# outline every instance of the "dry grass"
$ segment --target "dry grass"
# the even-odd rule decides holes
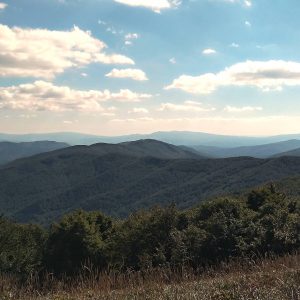
[[[262,260],[258,262],[244,261],[223,265],[216,270],[207,270],[200,275],[196,275],[186,269],[175,272],[168,270],[153,270],[145,272],[128,272],[123,274],[111,272],[99,274],[87,272],[83,275],[72,281],[65,280],[57,281],[50,274],[43,282],[43,286],[39,285],[34,278],[29,279],[26,285],[20,286],[14,278],[5,276],[0,278],[0,300],[10,299],[19,300],[116,300],[153,299],[157,300],[164,299],[231,300],[300,300],[300,255],[291,255],[280,258]]]

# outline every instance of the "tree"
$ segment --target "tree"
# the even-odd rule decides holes
[[[45,230],[39,226],[30,224],[24,225],[17,224],[2,217],[0,217],[0,272],[7,272],[21,275],[23,277],[27,277],[29,274],[41,271],[42,257],[47,236]]]
[[[106,251],[107,245],[107,241],[112,229],[112,220],[99,212],[85,212],[80,210],[63,217],[61,222],[52,226],[47,244],[44,262],[47,269],[52,271],[57,274],[63,274],[72,275],[76,273],[82,268],[84,263],[90,263],[93,267],[102,268],[107,265],[107,255]]]

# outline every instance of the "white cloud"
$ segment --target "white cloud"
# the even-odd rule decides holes
[[[107,26],[106,31],[112,33],[110,34],[117,35],[118,33],[118,31],[112,27],[108,27]]]
[[[0,2],[0,11],[5,9],[7,6],[7,4],[6,3]]]
[[[7,6],[7,4],[5,3],[0,2],[0,11],[5,9]]]
[[[214,108],[204,108],[201,103],[193,101],[186,101],[182,104],[166,103],[162,103],[159,109],[157,110],[162,111],[166,111],[185,112],[204,112],[213,111],[216,109]]]
[[[106,77],[115,78],[129,78],[138,81],[144,81],[148,80],[147,76],[146,75],[142,70],[138,69],[113,69],[112,71],[105,75]]]
[[[245,6],[250,7],[252,6],[252,2],[249,0],[245,0],[244,2]]]
[[[216,50],[209,48],[208,49],[204,49],[202,52],[202,54],[207,55],[209,55],[216,54]]]
[[[251,27],[252,25],[249,21],[245,21],[245,25],[248,27]]]
[[[126,34],[124,38],[125,40],[125,45],[132,45],[134,39],[135,40],[137,39],[140,38],[139,34],[135,33],[129,33],[127,34]]]
[[[100,19],[99,18],[98,23],[99,25],[103,25],[105,26],[108,24],[106,22]]]
[[[17,27],[10,28],[0,24],[0,77],[30,77],[50,79],[63,72],[67,69],[73,67],[77,68],[85,66],[92,63],[115,64],[134,64],[133,60],[125,56],[117,54],[106,54],[104,51],[107,47],[105,43],[100,40],[93,37],[90,32],[82,30],[76,26],[70,31],[52,31],[45,29],[25,29]]]
[[[149,113],[148,109],[144,108],[134,108],[131,110],[127,112],[130,113],[140,113],[147,114]]]
[[[218,73],[208,73],[198,76],[193,76],[183,75],[173,81],[173,83],[164,89],[180,89],[189,93],[196,94],[210,94],[220,87],[227,86],[247,86],[256,87],[264,91],[280,91],[285,86],[300,86],[300,63],[290,61],[274,60],[269,61],[247,61],[233,65]]]
[[[116,93],[110,93],[108,90],[104,91],[104,93],[108,93],[109,95],[109,99],[107,100],[114,100],[120,102],[140,102],[140,101],[152,98],[152,95],[143,93],[142,94],[133,92],[127,89],[121,89],[120,92]]]
[[[174,8],[178,7],[181,3],[181,0],[114,0],[115,2],[123,4],[134,7],[143,7],[151,10],[159,14],[162,10]]]
[[[112,113],[115,109],[114,107],[107,108],[103,108],[102,103],[108,101],[131,102],[138,102],[141,100],[150,98],[152,95],[135,93],[129,90],[121,90],[117,93],[113,93],[108,90],[101,91],[91,90],[85,91],[72,89],[66,86],[56,86],[49,82],[41,81],[37,81],[30,84],[22,84],[18,86],[4,87],[0,87],[0,109],[26,110],[35,111],[41,111],[45,110],[50,111],[66,111],[70,110],[94,112]]]
[[[119,119],[112,119],[111,122],[121,123],[126,122],[127,124],[127,122],[131,123],[140,122],[151,122],[156,120],[154,118],[146,117],[142,117],[140,118],[135,118]]]
[[[17,117],[25,119],[32,119],[37,117],[37,115],[35,114],[21,114]]]
[[[177,62],[175,58],[172,58],[168,61],[172,64],[176,64]]]
[[[250,106],[238,107],[230,106],[226,106],[224,109],[224,111],[232,113],[248,112],[261,111],[264,109],[261,107],[254,107]]]
[[[136,33],[129,33],[125,35],[125,39],[127,40],[138,39],[139,37],[140,36]]]
[[[105,112],[100,114],[102,115],[100,116],[107,117],[113,117],[117,115],[114,113],[109,112]]]
[[[224,2],[235,4],[240,4],[248,8],[252,7],[252,1],[250,0],[221,0]]]
[[[240,45],[236,43],[232,43],[230,46],[230,47],[235,48],[239,48],[240,46]]]

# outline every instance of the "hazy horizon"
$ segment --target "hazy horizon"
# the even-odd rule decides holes
[[[158,130],[160,131],[151,131],[143,133],[137,132],[128,133],[128,134],[115,135],[95,134],[86,132],[72,131],[65,131],[33,132],[17,133],[4,132],[0,132],[0,134],[9,135],[17,135],[15,136],[21,135],[19,136],[26,135],[40,135],[71,134],[69,135],[74,134],[99,137],[113,137],[128,136],[132,136],[136,135],[138,136],[149,135],[159,133],[186,133],[203,134],[214,135],[223,136],[227,136],[251,138],[263,138],[281,136],[287,136],[300,135],[300,131],[298,132],[292,133],[288,133],[269,135],[246,135],[230,134],[216,133],[210,132],[196,131],[174,130],[164,131]]]
[[[79,0],[23,0],[0,0],[0,132],[14,134],[58,132],[78,132],[95,135],[114,136],[133,134],[144,134],[160,131],[189,131],[238,136],[265,136],[300,133],[300,103],[298,99],[300,90],[300,42],[298,36],[300,6],[296,0],[285,2],[272,2],[264,0],[88,0],[83,2]]]

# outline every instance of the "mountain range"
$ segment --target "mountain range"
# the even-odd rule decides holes
[[[158,204],[164,204],[176,203],[179,207],[186,208],[192,206],[200,201],[222,195],[241,192],[246,189],[261,185],[271,181],[276,181],[299,176],[300,172],[300,157],[284,157],[264,159],[245,157],[218,159],[208,159],[191,151],[176,146],[153,140],[142,140],[134,142],[128,142],[116,145],[103,143],[90,146],[74,146],[17,160],[5,165],[0,168],[0,212],[17,220],[24,222],[31,221],[43,223],[49,223],[68,211],[80,208],[88,210],[100,210],[110,215],[123,217],[138,209],[149,207]]]
[[[148,134],[139,134],[119,136],[100,136],[68,132],[64,132],[41,134],[28,134],[24,135],[4,134],[0,134],[0,141],[23,142],[43,141],[47,140],[67,143],[71,145],[89,145],[97,143],[118,143],[138,140],[143,139],[153,139],[175,145],[195,146],[199,145],[225,148],[229,148],[245,146],[253,146],[274,143],[291,140],[300,140],[300,134],[281,135],[264,137],[231,136],[229,135],[220,135],[198,132],[176,131],[165,132],[161,131]]]
[[[249,156],[257,158],[266,158],[274,156],[300,156],[299,150],[300,146],[300,140],[293,139],[295,140],[290,140],[274,143],[260,145],[229,148],[224,148],[208,146],[198,145],[200,146],[193,146],[193,148],[204,156],[207,156],[217,158],[237,157],[244,156]]]

